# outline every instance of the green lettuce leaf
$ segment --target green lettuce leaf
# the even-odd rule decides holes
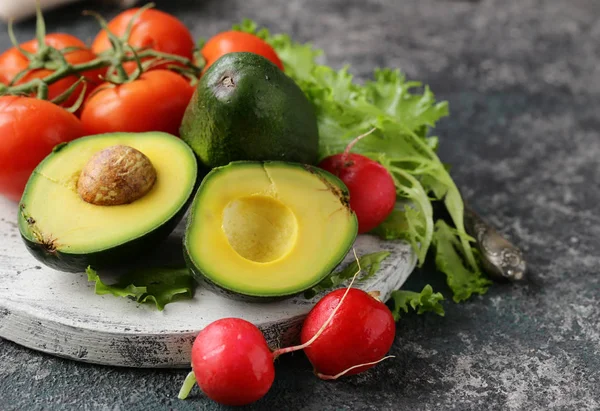
[[[269,43],[277,52],[278,56],[284,65],[285,72],[297,81],[305,78],[309,78],[314,67],[316,59],[323,54],[322,50],[316,49],[309,43],[304,44],[293,42],[289,36],[284,34],[279,34],[271,35],[268,29],[264,28],[259,28],[255,22],[249,19],[244,19],[241,23],[233,26],[233,30],[241,31],[253,34]]]
[[[360,153],[380,162],[394,178],[398,198],[412,205],[397,212],[374,232],[388,239],[397,238],[407,240],[416,252],[419,266],[423,265],[434,238],[434,219],[431,200],[442,200],[456,229],[437,238],[438,249],[459,251],[461,259],[436,257],[437,268],[446,273],[456,270],[461,272],[461,277],[473,279],[462,283],[476,287],[460,294],[467,295],[483,290],[478,286],[481,270],[465,231],[463,217],[464,205],[460,194],[445,165],[436,154],[439,139],[427,135],[438,121],[449,114],[448,103],[437,101],[431,89],[415,81],[408,81],[400,71],[386,68],[374,70],[372,79],[362,84],[355,82],[347,67],[337,70],[317,62],[324,53],[308,44],[299,44],[283,33],[273,35],[250,20],[245,20],[234,29],[256,34],[274,47],[284,65],[285,71],[300,87],[314,106],[317,115],[320,141],[319,150],[320,158],[342,152],[351,141],[372,128],[377,130],[354,145],[353,152]]]
[[[194,279],[187,268],[178,268],[160,267],[134,270],[121,277],[118,283],[110,285],[104,283],[94,269],[89,266],[86,270],[88,281],[95,283],[95,293],[99,295],[110,294],[119,297],[126,297],[131,298],[140,303],[154,303],[159,312],[164,309],[165,305],[171,302],[176,298],[192,298],[195,285]]]
[[[431,285],[426,285],[420,293],[406,290],[397,290],[392,292],[391,298],[393,305],[392,312],[396,321],[400,320],[401,312],[408,313],[410,307],[418,313],[416,314],[422,314],[428,312],[433,312],[441,316],[445,315],[444,309],[440,302],[444,300],[443,296],[440,292],[434,293]]]
[[[453,292],[453,300],[456,302],[466,300],[474,294],[485,294],[492,283],[490,280],[484,277],[481,271],[473,272],[469,268],[465,263],[465,257],[461,242],[457,239],[461,236],[465,236],[467,241],[471,242],[473,239],[466,235],[460,233],[442,220],[438,220],[435,226],[434,241],[436,265],[438,269],[446,274],[446,280],[448,285]]]
[[[417,213],[417,211],[411,208],[407,207],[403,210],[396,209],[378,226],[369,232],[383,239],[388,240],[404,239],[409,240],[408,234],[412,231],[408,225],[419,216],[410,215],[411,213]]]
[[[311,298],[323,291],[333,289],[342,284],[344,281],[349,280],[354,277],[358,270],[358,263],[354,261],[340,271],[332,273],[318,284],[304,293],[305,298]],[[375,274],[379,269],[382,261],[391,254],[387,250],[373,253],[366,254],[358,258],[361,269],[364,273],[364,274],[358,277],[356,281],[363,281]]]

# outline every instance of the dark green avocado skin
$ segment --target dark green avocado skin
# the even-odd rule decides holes
[[[160,245],[174,230],[186,214],[202,181],[208,171],[200,166],[190,150],[189,154],[193,164],[190,172],[194,179],[189,189],[188,196],[174,215],[145,234],[139,237],[100,251],[85,253],[71,253],[53,249],[47,245],[35,240],[35,221],[30,221],[27,211],[27,195],[28,189],[34,175],[43,173],[44,164],[53,156],[59,155],[60,151],[69,144],[77,144],[87,139],[94,138],[101,138],[105,135],[92,135],[75,140],[70,143],[59,144],[35,169],[26,187],[20,203],[17,223],[21,237],[30,254],[44,265],[60,271],[78,273],[85,271],[88,266],[97,269],[114,269],[118,271],[132,267],[144,257],[148,257],[148,253]],[[110,137],[113,133],[106,133]],[[169,138],[176,139],[175,135]],[[138,133],[142,137],[143,133]]]
[[[324,277],[315,282],[315,283],[296,292],[288,294],[284,294],[277,296],[262,296],[246,294],[228,289],[208,279],[195,265],[192,261],[184,240],[184,259],[187,266],[197,283],[209,290],[226,298],[234,300],[252,303],[268,303],[282,301],[302,294],[302,293],[318,284]],[[337,262],[334,269],[341,263],[345,256],[346,255],[342,255]]]
[[[169,220],[147,234],[136,239],[110,249],[87,254],[73,254],[57,251],[49,252],[45,246],[37,242],[32,241],[21,235],[21,237],[29,251],[36,259],[45,265],[60,271],[78,273],[84,272],[89,265],[95,269],[103,269],[120,268],[135,262],[146,253],[157,247],[160,243],[168,237],[182,219],[190,204],[189,199],[185,206],[175,215]]]
[[[210,66],[199,82],[182,121],[180,136],[193,150],[203,165],[211,168],[242,160],[261,161],[269,160],[315,164],[318,159],[318,126],[314,108],[297,84],[275,65],[265,58],[255,53],[227,53]]]
[[[152,231],[131,241],[106,250],[85,254],[74,254],[57,251],[50,252],[44,245],[30,240],[21,233],[21,237],[30,253],[39,261],[47,266],[60,271],[76,273],[81,273],[89,266],[95,269],[119,269],[132,265],[146,254],[156,248],[169,236],[184,217],[193,199],[196,190],[199,184],[197,182],[195,187],[187,201],[175,215]]]
[[[302,291],[290,295],[272,296],[257,296],[236,292],[225,288],[215,283],[202,274],[202,273],[193,263],[189,255],[189,252],[184,242],[184,258],[187,266],[197,283],[212,292],[232,300],[254,303],[265,303],[281,301],[291,297],[293,297],[302,293]]]

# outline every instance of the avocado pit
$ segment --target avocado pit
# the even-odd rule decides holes
[[[124,145],[114,145],[98,152],[92,156],[82,170],[77,183],[77,192],[82,199],[91,204],[102,206],[114,206],[132,203],[146,195],[156,182],[157,174],[155,169],[149,158],[137,149]]]

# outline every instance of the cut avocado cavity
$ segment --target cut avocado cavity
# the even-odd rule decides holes
[[[177,137],[165,133],[150,132],[146,133],[114,133],[84,137],[59,147],[37,166],[30,177],[21,200],[18,222],[22,238],[32,254],[45,264],[62,271],[81,272],[90,264],[95,268],[111,267],[136,258],[142,251],[155,245],[169,235],[184,215],[195,188],[197,176],[197,161],[191,149]]]
[[[258,300],[283,298],[300,293],[318,283],[334,269],[347,254],[357,236],[357,220],[350,208],[347,188],[338,178],[318,168],[295,163],[275,162],[233,162],[226,166],[215,168],[204,179],[192,204],[184,238],[185,258],[196,279],[232,298]]]

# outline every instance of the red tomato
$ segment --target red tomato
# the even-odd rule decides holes
[[[50,102],[29,97],[1,96],[0,104],[0,193],[13,201],[19,201],[27,181],[33,170],[52,150],[57,144],[70,141],[84,135],[82,124],[76,116]]]
[[[95,59],[96,55],[91,51],[87,47],[81,40],[71,35],[63,33],[52,33],[45,36],[46,44],[60,50],[69,47],[78,47],[82,49],[66,53],[65,57],[68,62],[72,64],[80,64]],[[12,47],[0,55],[0,83],[9,84],[15,77],[19,73],[28,66],[29,60],[17,48]],[[64,78],[50,85],[49,90],[48,98],[52,99],[58,96],[66,90],[76,82],[79,76],[73,75]],[[92,84],[88,84],[86,94],[90,93],[94,85],[100,83],[99,76],[105,73],[106,68],[83,72],[82,75]],[[17,82],[16,84],[21,84],[37,78],[43,78],[52,73],[50,70],[42,69],[37,69],[32,71]],[[19,45],[25,50],[32,53],[38,52],[38,42],[34,39]],[[83,83],[76,90],[62,105],[66,107],[71,106],[77,99],[83,88]]]
[[[275,64],[283,71],[284,66],[273,48],[260,38],[252,34],[238,31],[228,31],[217,34],[206,42],[201,51],[202,55],[206,62],[205,70],[218,59],[225,54],[233,52],[251,52],[262,56],[268,59]]]
[[[134,132],[161,131],[177,135],[184,113],[193,93],[194,88],[180,75],[168,70],[152,70],[141,75],[139,79],[120,85],[114,85],[107,83],[99,86],[97,90],[85,103],[81,116],[82,123],[87,134],[95,134],[111,132]]]
[[[195,45],[193,37],[187,27],[175,17],[167,13],[153,9],[146,9],[135,21],[128,40],[128,44],[135,48],[151,48],[161,52],[173,54],[192,59]],[[108,28],[118,36],[122,36],[130,22],[139,8],[131,8],[119,14],[109,22]],[[98,54],[112,48],[106,30],[101,30],[93,41],[92,51]],[[125,70],[131,74],[137,67],[135,62],[124,63]],[[154,69],[161,69],[159,65]]]

